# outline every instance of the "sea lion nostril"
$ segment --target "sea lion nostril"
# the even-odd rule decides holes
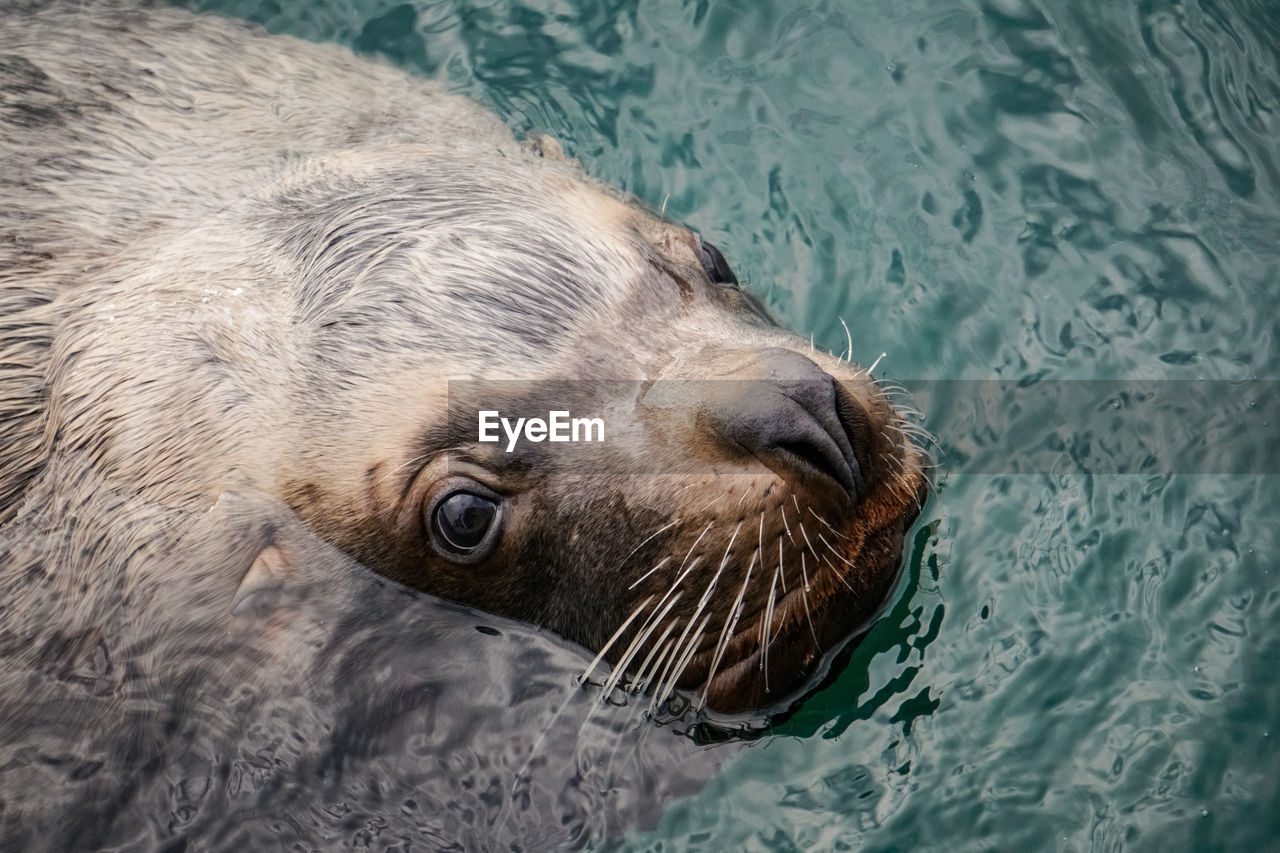
[[[858,403],[855,396],[841,382],[834,382],[836,410],[841,428],[849,443],[851,454],[850,459],[855,471],[855,477],[859,493],[863,492],[865,485],[865,478],[871,474],[870,458],[874,429],[866,409]]]
[[[852,490],[855,484],[847,465],[835,460],[829,449],[819,442],[785,441],[775,444],[776,449],[785,455],[789,455],[803,467],[808,467],[814,471],[828,474],[838,481],[846,490]]]

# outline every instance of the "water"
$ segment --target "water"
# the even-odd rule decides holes
[[[871,2],[538,3],[202,3],[305,38],[339,41],[449,83],[496,110],[514,127],[554,134],[588,169],[702,231],[789,326],[839,353],[850,327],[854,356],[901,380],[1240,380],[1277,378],[1277,274],[1280,270],[1280,9],[1268,0],[1101,2],[882,0]],[[1224,438],[1217,469],[1135,466],[1060,409],[1054,428],[1090,442],[1093,466],[983,474],[945,465],[948,447],[1001,443],[944,398],[925,414],[943,444],[943,480],[917,526],[903,594],[838,680],[688,798],[670,804],[657,828],[619,841],[623,850],[878,849],[1238,850],[1280,846],[1280,601],[1276,565],[1280,486]],[[1192,438],[1206,429],[1194,413],[1171,422]],[[1170,426],[1169,408],[1150,414],[1156,430]]]

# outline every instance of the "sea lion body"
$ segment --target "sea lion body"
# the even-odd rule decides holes
[[[210,519],[245,494],[294,514],[316,537],[385,577],[437,596],[547,628],[593,651],[661,701],[678,686],[717,710],[738,711],[778,702],[803,687],[825,653],[872,620],[896,579],[903,534],[924,495],[921,459],[897,413],[867,373],[761,320],[713,247],[586,175],[548,140],[518,143],[493,115],[435,85],[332,47],[262,34],[247,25],[170,10],[53,9],[7,13],[0,22],[1,171],[0,254],[0,513],[11,554],[0,568],[11,637],[77,627],[137,640],[188,607],[228,613],[244,592],[305,576],[308,568],[273,546],[269,529],[247,560],[158,560],[196,519]],[[612,444],[557,456],[540,444],[510,453],[457,430],[449,406],[473,397],[489,409],[544,411],[576,404],[607,414]],[[28,547],[32,529],[51,535],[76,524],[96,530],[96,542],[63,551]],[[252,523],[231,515],[225,533],[240,542]],[[128,503],[128,512],[106,510],[112,493]]]

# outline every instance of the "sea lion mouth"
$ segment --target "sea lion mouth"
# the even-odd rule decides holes
[[[868,534],[859,544],[849,540],[842,561],[824,564],[768,604],[730,619],[739,628],[728,627],[728,638],[713,636],[701,644],[675,685],[695,694],[695,704],[720,713],[733,714],[789,706],[818,683],[840,651],[865,634],[884,611],[903,571],[902,549],[905,533],[916,520],[928,492],[923,477],[917,492],[897,518]]]

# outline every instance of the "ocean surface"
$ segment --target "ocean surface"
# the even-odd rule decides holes
[[[617,840],[620,850],[1280,850],[1280,431],[1273,416],[1280,373],[1280,6],[1271,0],[889,0],[342,2],[203,2],[197,4],[312,40],[337,41],[451,85],[497,111],[515,130],[551,133],[595,176],[619,185],[710,238],[786,326],[839,354],[849,330],[854,358],[914,391],[938,458],[937,487],[912,535],[906,575],[894,605],[834,682],[729,763],[695,795],[669,803],[657,827]]]

